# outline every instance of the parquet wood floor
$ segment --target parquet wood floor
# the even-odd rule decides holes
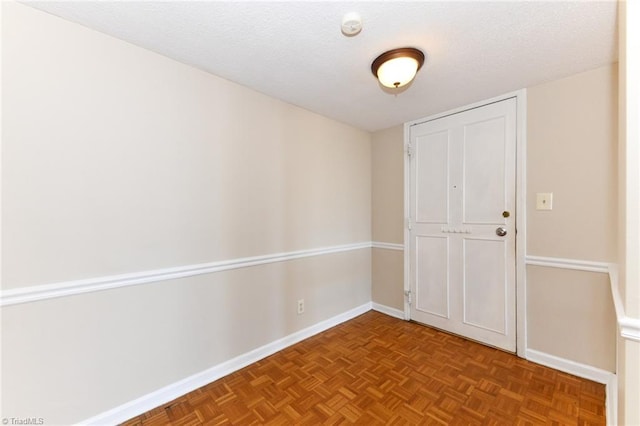
[[[143,425],[312,425],[365,424],[416,425],[420,424],[463,425],[597,425],[605,425],[605,389],[602,385],[523,360],[513,355],[427,327],[371,311],[363,315],[310,338],[127,422],[126,426]]]

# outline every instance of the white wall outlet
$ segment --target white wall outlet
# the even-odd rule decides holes
[[[553,193],[537,193],[536,196],[536,209],[539,210],[552,210]]]
[[[299,315],[304,313],[305,306],[304,305],[304,299],[301,299],[297,301],[297,314]]]

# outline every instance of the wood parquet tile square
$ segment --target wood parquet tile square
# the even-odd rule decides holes
[[[372,425],[605,425],[605,389],[602,385],[523,360],[513,355],[424,326],[399,320],[374,311],[365,314],[308,339],[124,423],[128,426],[183,425],[336,425],[349,424]]]

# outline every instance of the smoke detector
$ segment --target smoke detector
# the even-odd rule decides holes
[[[352,12],[344,15],[341,26],[342,32],[345,36],[351,37],[356,35],[361,32],[362,28],[362,21],[358,13]]]

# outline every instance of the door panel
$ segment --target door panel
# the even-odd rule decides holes
[[[417,238],[416,243],[416,255],[418,259],[418,266],[417,275],[420,282],[423,283],[416,291],[415,303],[416,309],[422,312],[439,316],[445,318],[449,318],[449,285],[448,268],[443,268],[439,266],[448,264],[448,242],[447,238],[440,237],[428,237],[422,236]]]
[[[504,207],[505,193],[504,189],[505,171],[505,139],[496,136],[504,133],[504,117],[499,117],[494,119],[466,125],[463,147],[464,153],[463,163],[464,183],[464,223],[495,223],[496,211],[501,212]]]
[[[438,132],[431,134],[425,135],[420,138],[420,142],[416,146],[415,154],[418,159],[418,165],[416,169],[417,179],[416,194],[417,202],[416,217],[422,223],[446,223],[449,214],[448,209],[449,204],[448,195],[448,178],[449,174],[448,165],[448,132]],[[444,200],[440,203],[432,203],[433,199]]]
[[[510,351],[515,351],[516,336],[515,305],[515,184],[516,106],[515,99],[509,99],[412,126],[410,130],[410,156],[409,200],[410,204],[409,279],[414,300],[410,314],[412,319]],[[506,235],[496,235],[499,227]]]
[[[484,329],[504,334],[506,330],[505,325],[506,281],[505,270],[505,242],[480,239],[472,239],[466,238],[464,242],[464,278],[463,287],[464,301],[463,322],[470,325],[484,328]],[[485,306],[503,307],[499,309],[486,310]]]

